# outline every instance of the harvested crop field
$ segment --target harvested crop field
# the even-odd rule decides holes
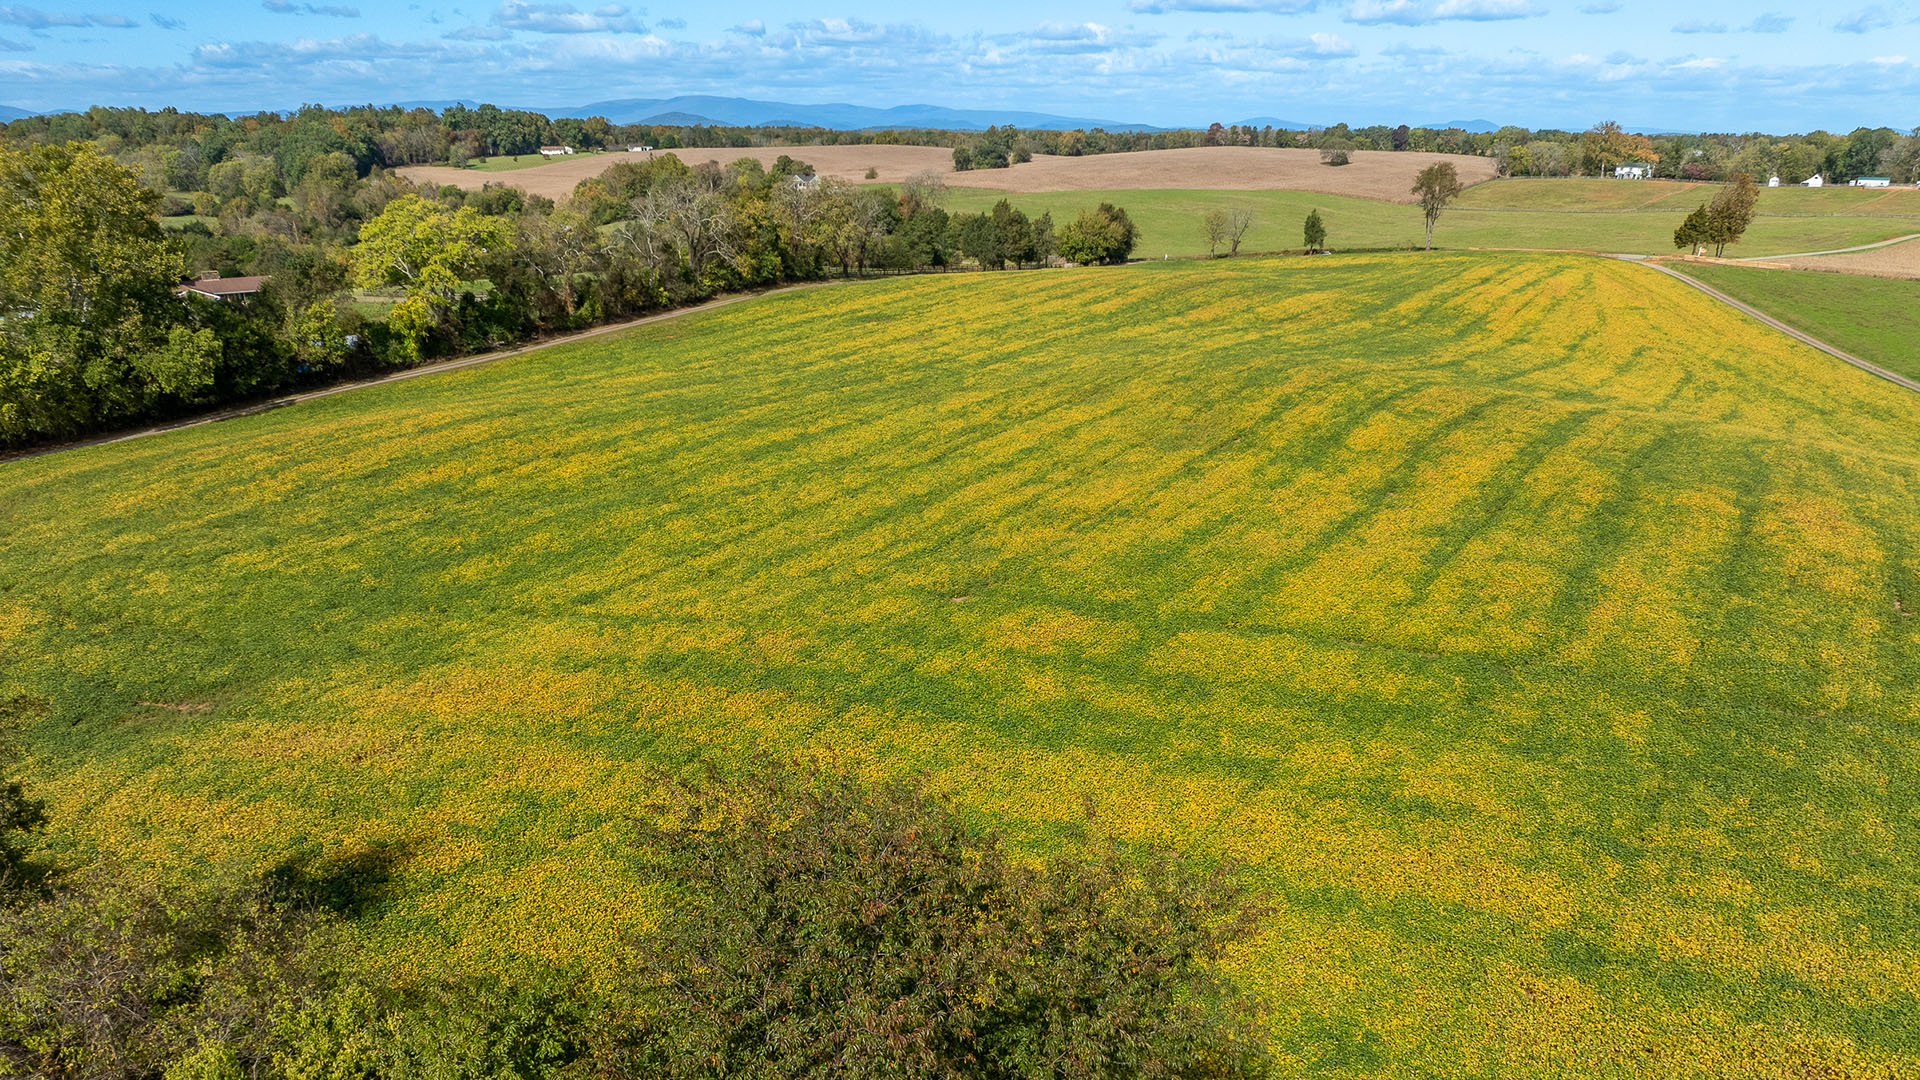
[[[377,853],[391,879],[357,924],[370,963],[605,956],[617,931],[652,925],[659,894],[623,830],[660,764],[691,769],[763,751],[820,753],[875,775],[915,770],[1031,851],[1082,844],[1086,804],[1102,831],[1240,862],[1274,906],[1230,972],[1273,1008],[1277,1077],[1914,1077],[1920,1068],[1920,829],[1914,788],[1920,689],[1920,398],[1806,348],[1645,267],[1577,256],[1444,254],[1168,264],[1120,269],[920,277],[801,291],[468,369],[226,422],[0,465],[0,701],[25,702],[30,789],[49,799],[59,848],[116,851],[186,875],[214,864]]]
[[[941,147],[854,146],[718,148],[669,151],[692,163],[750,157],[769,165],[783,153],[813,165],[821,174],[862,183],[869,168],[877,170],[877,182],[896,183],[928,170],[944,173],[953,186],[1012,192],[1063,192],[1120,189],[1297,190],[1408,203],[1414,175],[1435,161],[1452,161],[1463,182],[1471,185],[1494,177],[1493,160],[1474,156],[1358,151],[1346,167],[1322,165],[1318,151],[1286,148],[1208,147],[1069,157],[1042,156],[1008,169],[952,172],[952,151]],[[570,194],[578,182],[634,155],[586,154],[510,174],[421,166],[399,170],[411,180],[478,189],[487,183],[508,183],[557,200]]]
[[[1890,278],[1920,279],[1920,238],[1872,250],[1834,255],[1812,256],[1781,260],[1787,264],[1800,269],[1835,272]]]
[[[747,157],[769,166],[783,154],[811,164],[822,175],[862,183],[869,168],[878,170],[877,182],[898,183],[927,170],[952,172],[952,150],[934,147],[882,145],[837,146],[708,148],[655,152],[677,155],[692,165],[712,160],[727,163]],[[617,162],[646,160],[647,154],[603,153],[571,155],[548,164],[503,173],[435,166],[412,166],[398,171],[417,183],[429,182],[477,190],[487,184],[507,184],[556,200],[568,197],[581,180],[598,175]]]

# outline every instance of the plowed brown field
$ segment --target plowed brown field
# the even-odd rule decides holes
[[[1910,240],[1903,243],[1867,251],[1825,256],[1813,256],[1783,260],[1788,264],[1798,268],[1896,278],[1920,279],[1920,240]]]
[[[960,186],[1022,192],[1042,192],[1131,189],[1296,190],[1407,202],[1415,173],[1438,160],[1451,161],[1465,184],[1493,178],[1492,159],[1427,153],[1355,152],[1350,166],[1323,166],[1316,150],[1282,148],[1208,147],[1071,157],[1037,156],[1030,162],[1007,169],[953,173],[951,150],[936,147],[856,145],[848,146],[713,148],[672,151],[691,163],[749,157],[768,165],[784,153],[813,165],[823,176],[862,181],[870,168],[877,172],[876,182],[896,183],[928,170],[947,174],[948,183]],[[478,189],[487,183],[508,184],[554,199],[567,197],[581,180],[598,174],[616,162],[634,160],[638,155],[607,153],[571,157],[546,165],[503,173],[424,166],[400,169],[411,180]]]

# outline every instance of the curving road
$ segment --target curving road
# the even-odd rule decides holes
[[[1696,279],[1649,260],[1646,256],[1616,255],[1610,257],[1642,265],[1676,279],[1784,334],[1873,375],[1915,392],[1920,392],[1920,382],[1878,366],[1837,348],[1789,325]]]
[[[1920,232],[1869,244],[1839,249],[1765,256],[1745,257],[1729,260],[1735,262],[1763,262],[1797,258],[1844,254],[1878,249],[1920,239]]]

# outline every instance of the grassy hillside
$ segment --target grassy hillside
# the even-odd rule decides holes
[[[1652,209],[1688,211],[1709,199],[1725,185],[1666,181],[1623,181],[1589,178],[1512,178],[1472,186],[1460,195],[1459,206],[1540,210],[1629,210]],[[1761,189],[1759,211],[1763,215],[1813,215],[1882,216],[1920,218],[1920,189],[1861,189],[1837,186],[1817,189],[1787,186]]]
[[[1675,262],[1672,266],[1793,326],[1872,363],[1912,377],[1920,377],[1920,282],[1840,274]]]
[[[1206,250],[1202,218],[1213,207],[1245,206],[1254,210],[1256,222],[1242,246],[1247,251],[1275,251],[1302,247],[1301,225],[1309,210],[1320,210],[1334,249],[1409,247],[1424,243],[1424,222],[1417,207],[1374,200],[1286,191],[1244,192],[1153,190],[1013,194],[955,187],[947,205],[951,210],[982,211],[1004,197],[1032,215],[1051,210],[1058,224],[1104,200],[1126,208],[1142,231],[1139,257],[1203,254]],[[1539,248],[1651,254],[1673,254],[1672,234],[1688,212],[1711,192],[1673,208],[1633,213],[1571,213],[1546,208],[1496,209],[1465,204],[1469,195],[1513,181],[1468,188],[1461,205],[1446,211],[1436,233],[1436,245],[1452,248]],[[1847,212],[1817,216],[1769,216],[1763,203],[1762,214],[1730,255],[1756,256],[1851,247],[1920,231],[1920,204],[1910,218]],[[1576,203],[1588,197],[1574,192]],[[1636,190],[1664,185],[1642,184]]]
[[[60,842],[130,852],[174,868],[322,853],[393,877],[363,927],[370,954],[400,967],[444,953],[476,965],[507,951],[586,956],[655,912],[621,838],[623,809],[648,793],[635,763],[728,760],[758,749],[814,751],[878,773],[914,768],[1035,849],[1079,842],[1083,800],[1102,829],[1240,861],[1274,894],[1275,914],[1235,971],[1274,1008],[1284,1076],[1890,1076],[1920,1071],[1920,820],[1913,773],[1920,698],[1920,399],[1797,345],[1643,267],[1570,256],[1300,259],[896,280],[784,296],[479,368],[122,444],[0,464],[0,697],[29,696],[32,784],[51,799]]]

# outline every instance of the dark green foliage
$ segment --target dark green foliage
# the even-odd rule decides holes
[[[29,863],[32,838],[47,823],[43,803],[28,796],[22,784],[16,779],[19,763],[19,752],[15,736],[17,730],[44,717],[47,708],[43,702],[23,695],[0,702],[0,893],[31,882],[38,877],[38,869]]]
[[[1088,861],[1060,859],[1035,867],[1013,859],[998,840],[907,780],[873,786],[819,769],[795,774],[768,769],[688,792],[644,839],[687,892],[659,934],[632,942],[627,997],[604,1037],[603,1061],[617,1076],[796,1078],[837,1076],[1026,1078],[1250,1076],[1262,1072],[1264,1039],[1251,1014],[1213,970],[1223,945],[1244,926],[1250,910],[1224,870],[1203,872],[1165,855],[1134,861],[1107,845]]]
[[[1059,239],[1059,253],[1069,261],[1088,265],[1124,263],[1137,242],[1138,232],[1124,210],[1103,202],[1095,210],[1084,212],[1062,230]]]
[[[1304,222],[1303,233],[1304,244],[1309,253],[1318,253],[1326,244],[1326,229],[1318,208],[1309,213]]]
[[[1709,231],[1709,206],[1703,203],[1688,215],[1674,233],[1674,247],[1687,249],[1691,254],[1697,254],[1703,244],[1707,242]]]
[[[318,933],[319,916],[278,902],[264,887],[220,887],[195,893],[143,882],[133,869],[103,865],[59,885],[47,897],[0,912],[0,1059],[29,1076],[156,1078],[176,1061],[217,1059],[238,1072],[202,1075],[247,1075],[267,1065],[286,1043],[280,1024],[286,1013],[311,1007],[325,990],[325,938]]]

